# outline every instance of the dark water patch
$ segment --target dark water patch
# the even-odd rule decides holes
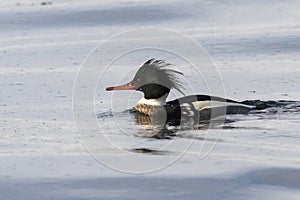
[[[4,13],[0,15],[0,24],[4,25],[8,27],[15,27],[17,30],[23,27],[40,28],[55,27],[84,26],[114,25],[135,24],[153,24],[167,20],[181,20],[186,18],[190,16],[191,14],[187,12],[177,12],[176,9],[171,6],[166,7],[164,6],[131,5],[130,5],[125,6],[119,6],[107,8],[94,8],[86,10],[50,10],[47,12],[38,12],[22,13],[16,14],[12,17]]]
[[[261,110],[270,111],[271,107],[275,111],[276,109],[281,111],[282,112],[300,112],[300,101],[293,101],[283,100],[275,101],[269,100],[271,101],[252,100],[247,100],[240,103],[247,105],[254,106],[255,106],[255,110]],[[270,110],[265,110],[268,109]]]
[[[158,155],[166,155],[172,153],[168,151],[158,150],[146,148],[134,148],[132,149],[124,149],[129,151],[130,151],[130,152],[143,154]]]
[[[244,130],[269,130],[266,128],[254,127],[240,126],[228,126],[224,125],[222,128],[226,130],[231,130],[235,129]]]
[[[198,136],[195,134],[182,133],[178,133],[176,136],[176,137],[186,139],[196,140],[201,141],[216,142],[224,142],[224,140],[217,138],[211,138]]]
[[[274,168],[268,168],[270,169],[266,169],[254,171],[248,173],[242,176],[247,180],[247,181],[253,183],[251,184],[264,185],[270,185],[283,187],[290,188],[300,189],[300,170],[298,169],[294,169]]]
[[[232,54],[238,54],[257,55],[259,54],[274,55],[282,53],[288,53],[299,52],[300,48],[300,37],[296,35],[286,35],[284,36],[269,37],[265,36],[253,36],[249,38],[242,38],[224,39],[218,40],[206,41],[207,43],[205,46],[209,52],[213,52],[213,54],[217,54],[221,55],[230,54],[232,57]]]
[[[270,193],[278,199],[287,199],[286,195],[288,190],[293,195],[297,195],[300,188],[300,169],[288,167],[283,168],[271,167],[267,167],[262,169],[251,169],[251,171],[243,172],[237,175],[207,177],[199,176],[200,173],[196,172],[193,176],[185,176],[179,173],[175,175],[151,176],[97,176],[93,177],[71,176],[55,178],[19,179],[0,178],[0,191],[2,199],[6,199],[57,200],[75,200],[84,199],[88,200],[101,199],[130,199],[134,200],[141,199],[149,200],[156,199],[164,199],[168,200],[181,199],[222,199],[226,200],[239,199],[271,199]]]

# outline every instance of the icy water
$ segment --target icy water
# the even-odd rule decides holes
[[[1,127],[0,144],[0,198],[9,199],[197,199],[300,199],[300,114],[299,110],[300,90],[300,46],[299,1],[280,2],[268,0],[258,2],[248,1],[163,1],[104,1],[88,0],[39,2],[34,0],[14,1],[0,1],[0,123]],[[286,100],[286,105],[273,107],[246,115],[227,115],[225,122],[207,129],[207,124],[202,124],[196,128],[170,126],[168,137],[153,137],[156,133],[145,118],[136,119],[135,114],[129,111],[142,96],[139,92],[122,91],[113,93],[105,91],[106,87],[130,81],[138,67],[150,57],[156,57],[172,63],[185,74],[186,94],[210,94],[240,101],[251,100],[271,101],[276,104]],[[95,62],[89,62],[89,54],[95,47],[115,34],[141,27],[156,27],[174,29],[200,43],[208,54],[217,71],[205,70],[208,62],[197,65],[199,72],[187,60],[205,58],[204,54],[200,55],[179,40],[153,35],[154,41],[170,46],[177,44],[186,55],[186,60],[177,55],[157,49],[136,50],[111,61],[110,68],[100,77],[95,78],[97,82],[93,88],[89,110],[76,113],[82,107],[74,107],[74,92],[79,70],[87,64],[96,68],[85,81],[91,81],[91,75],[104,71],[102,55],[112,55],[125,46],[113,42],[114,49],[107,48],[98,52]],[[152,35],[152,31],[123,41],[129,45],[135,45]],[[95,121],[83,120],[83,127],[74,122],[75,114]],[[179,97],[178,93],[172,91],[169,100]]]
[[[290,132],[287,128],[284,133],[280,132],[280,127],[287,123],[293,127],[292,130],[299,123],[300,107],[300,101],[269,101],[247,100],[243,103],[253,106],[256,106],[258,109],[252,111],[248,114],[228,115],[225,117],[219,117],[215,119],[203,121],[196,123],[191,119],[192,122],[179,125],[171,125],[167,123],[167,127],[155,126],[153,123],[153,119],[147,116],[136,113],[133,108],[122,112],[114,112],[110,111],[99,113],[97,115],[98,123],[105,127],[109,127],[110,130],[106,132],[108,138],[113,142],[116,137],[118,141],[129,142],[123,148],[134,152],[150,154],[169,153],[181,153],[177,152],[168,151],[168,145],[163,151],[160,145],[149,148],[147,143],[143,143],[144,138],[149,138],[149,140],[165,140],[178,138],[195,140],[204,140],[212,142],[229,142],[234,138],[228,138],[225,134],[222,138],[221,135],[224,129],[226,133],[231,130],[240,132],[244,138],[243,131],[246,133],[250,130],[252,134],[259,138],[282,138],[278,140],[283,142],[283,139],[287,138],[286,142],[290,141],[291,143],[285,143],[284,146],[289,147],[293,144],[293,140],[298,140],[299,136],[298,132]],[[215,134],[206,134],[208,129],[217,129],[221,130],[217,138]],[[260,143],[260,145],[267,146],[267,143],[264,144]],[[237,134],[234,139],[238,138]],[[165,144],[169,144],[168,140]],[[120,144],[121,149],[122,144]]]

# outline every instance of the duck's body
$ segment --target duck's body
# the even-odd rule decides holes
[[[246,114],[251,111],[255,107],[246,105],[236,101],[228,99],[206,95],[190,95],[181,98],[170,101],[164,103],[161,99],[143,99],[138,102],[135,107],[135,110],[140,113],[150,116],[155,115],[162,107],[166,112],[168,121],[177,119],[181,119],[183,117],[187,118],[194,117],[199,117],[200,120],[208,120],[215,117],[226,114]]]
[[[224,98],[206,95],[190,95],[167,102],[166,99],[172,87],[182,93],[182,88],[177,75],[183,75],[182,73],[172,69],[166,68],[166,67],[171,65],[164,62],[165,61],[150,59],[139,69],[134,78],[130,83],[120,86],[105,88],[109,91],[114,90],[137,90],[144,93],[144,98],[137,103],[135,107],[136,111],[145,115],[152,116],[160,116],[164,115],[168,121],[173,120],[179,120],[185,117],[192,117],[201,120],[207,120],[221,115],[230,114],[245,114],[252,110],[255,107],[246,105],[240,102]]]

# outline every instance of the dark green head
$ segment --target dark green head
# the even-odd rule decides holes
[[[155,99],[163,96],[164,95],[169,93],[172,88],[177,90],[182,93],[183,86],[179,80],[179,75],[183,75],[182,73],[173,69],[170,69],[171,64],[165,62],[165,61],[153,59],[150,59],[141,66],[135,75],[133,80],[127,84],[120,86],[105,88],[109,91],[114,90],[135,90],[143,92],[146,99]]]

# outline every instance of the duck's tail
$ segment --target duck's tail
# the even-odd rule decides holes
[[[288,111],[295,111],[300,112],[300,101],[281,100],[277,101],[269,100],[270,101],[252,100],[248,100],[240,102],[245,105],[254,106],[254,110],[262,110],[272,108],[277,108],[284,109]]]

